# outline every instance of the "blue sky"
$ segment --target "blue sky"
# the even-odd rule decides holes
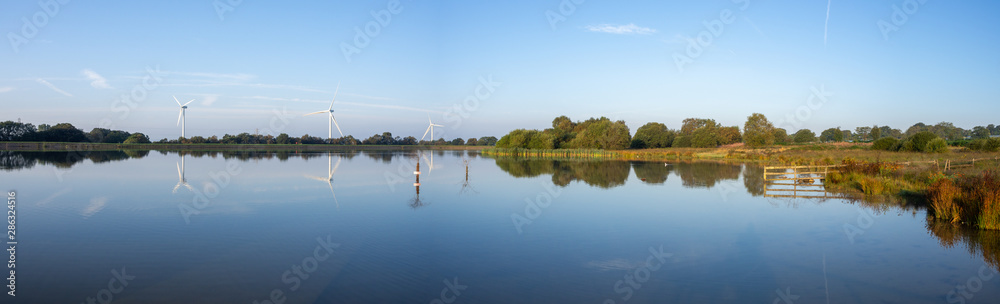
[[[633,131],[650,120],[677,128],[686,117],[713,118],[725,125],[742,125],[748,115],[759,111],[775,121],[796,114],[795,122],[783,121],[785,128],[823,129],[878,124],[904,129],[917,122],[950,121],[963,128],[1000,122],[1000,55],[1000,19],[992,15],[1000,8],[996,1],[727,1],[553,1],[399,1],[396,14],[387,11],[392,1],[301,1],[280,3],[250,0],[228,1],[60,1],[56,12],[48,1],[7,1],[0,13],[0,28],[6,39],[0,49],[0,120],[20,120],[37,124],[69,122],[87,131],[102,124],[159,138],[180,136],[173,94],[183,101],[195,99],[188,111],[187,136],[248,132],[326,135],[328,122],[321,116],[301,117],[307,113],[326,109],[339,82],[341,86],[335,113],[344,132],[361,139],[386,130],[400,136],[422,136],[429,116],[441,125],[438,138],[500,136],[515,128],[547,128],[555,116],[566,115],[575,120],[604,116],[627,121]],[[379,22],[371,13],[385,10],[392,18],[364,45],[355,45],[356,31]],[[351,44],[361,52],[347,58],[341,48]],[[816,90],[826,92],[824,102],[808,102]],[[686,50],[701,37],[701,53]],[[895,29],[884,36],[879,24],[883,21]],[[679,70],[677,55],[692,59]],[[159,81],[143,83],[152,73]],[[478,87],[490,81],[492,89]]]

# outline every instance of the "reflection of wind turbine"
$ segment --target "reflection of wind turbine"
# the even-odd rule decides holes
[[[325,178],[313,176],[306,175],[306,177],[312,179],[327,183],[330,189],[332,194],[336,205],[339,209],[339,202],[336,197],[332,183],[334,174],[341,162],[342,158],[338,157],[338,161],[336,165],[332,165],[332,155],[328,153],[328,176]]]
[[[427,153],[431,155],[429,159],[427,156],[428,155],[421,152],[422,158],[427,162],[429,170],[429,172],[433,172],[433,169],[436,168],[434,164],[434,157],[433,152],[429,152]]]
[[[434,135],[434,131],[433,128],[436,127],[445,127],[442,125],[438,125],[433,123],[431,120],[430,116],[428,114],[429,125],[428,129],[425,132],[421,139],[422,140],[426,137],[429,132],[432,136],[431,141],[437,140],[436,139]]]
[[[336,89],[334,97],[328,110],[315,112],[304,115],[305,116],[320,114],[324,114],[324,113],[328,114],[328,122],[329,126],[328,133],[328,139],[332,139],[332,130],[335,125],[342,138],[344,136],[334,116],[334,112],[333,107],[338,91],[339,93],[339,88],[340,84],[338,83],[337,89]]]
[[[180,111],[177,124],[181,126],[182,128],[182,138],[186,138],[185,130],[186,128],[186,113],[187,105],[194,101],[194,99],[186,103],[182,104],[177,99],[174,95],[173,97],[177,103],[180,107]]]
[[[179,182],[177,184],[173,189],[172,193],[176,194],[178,189],[183,186],[190,190],[190,191],[194,192],[193,187],[188,184],[185,177],[185,157],[186,156],[182,155],[181,163],[177,164],[177,169],[179,178]]]

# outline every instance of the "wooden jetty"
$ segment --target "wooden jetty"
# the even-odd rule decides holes
[[[821,199],[830,198],[835,198],[835,196],[827,192],[823,183],[830,172],[836,171],[842,166],[768,166],[764,168],[764,188],[766,197],[789,198],[817,198]]]

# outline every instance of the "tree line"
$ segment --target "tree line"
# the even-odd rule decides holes
[[[790,135],[786,129],[775,127],[763,114],[755,113],[747,118],[742,130],[737,126],[724,126],[712,119],[700,118],[690,118],[683,120],[680,129],[670,129],[664,123],[650,122],[638,128],[633,137],[624,121],[612,121],[605,117],[574,122],[566,116],[554,118],[551,128],[540,130],[517,129],[502,137],[496,145],[500,148],[540,149],[604,149],[609,150],[659,148],[712,148],[741,143],[751,147],[822,142],[876,142],[885,137],[897,140],[887,150],[933,152],[946,151],[949,144],[960,145],[973,149],[990,150],[994,143],[1000,143],[1000,139],[992,138],[1000,135],[1000,127],[993,124],[986,126],[978,126],[970,130],[960,128],[949,122],[943,122],[933,125],[918,123],[910,127],[906,131],[878,125],[859,127],[853,129],[829,128],[817,134],[810,129],[801,129]],[[884,140],[883,145],[890,141]]]
[[[275,136],[271,135],[251,134],[246,132],[235,135],[226,134],[220,138],[216,136],[205,137],[195,136],[188,138],[169,139],[163,138],[155,143],[174,144],[318,144],[343,145],[446,145],[491,146],[496,145],[498,139],[493,136],[466,139],[458,138],[448,141],[443,138],[431,141],[420,141],[412,136],[404,137],[394,136],[389,132],[374,135],[364,140],[359,140],[350,135],[338,138],[326,139],[305,134],[300,137],[293,137],[285,133]],[[68,123],[61,123],[54,126],[43,124],[36,126],[30,123],[7,121],[0,123],[0,141],[53,142],[75,142],[143,144],[152,142],[144,133],[132,133],[120,130],[111,130],[104,128],[95,128],[88,132],[79,129]]]

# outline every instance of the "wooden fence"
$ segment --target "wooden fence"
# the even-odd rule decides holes
[[[764,168],[764,188],[766,197],[789,198],[818,198],[822,199],[835,197],[826,191],[823,182],[829,173],[836,170],[841,166],[769,166]],[[778,186],[784,188],[776,188],[771,186]]]

